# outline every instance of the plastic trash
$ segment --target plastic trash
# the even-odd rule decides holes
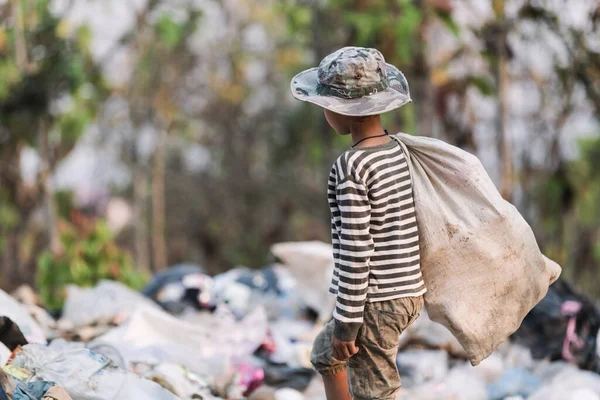
[[[307,242],[294,242],[280,243],[276,244],[271,247],[271,252],[282,261],[283,265],[288,268],[291,273],[297,280],[297,289],[302,299],[306,305],[316,311],[320,321],[325,322],[331,318],[335,302],[335,297],[328,294],[329,285],[333,271],[333,255],[331,245],[317,241],[311,241]]]
[[[15,300],[4,291],[0,290],[0,316],[5,316],[11,319],[17,325],[27,341],[30,343],[35,343],[46,344],[46,337],[42,329],[29,314],[26,307]]]
[[[142,293],[146,296],[155,299],[162,288],[168,284],[180,282],[185,276],[195,274],[205,274],[204,270],[201,266],[194,264],[178,264],[156,274],[154,276],[150,282],[142,289]]]
[[[202,398],[209,398],[211,392],[208,381],[202,377],[191,372],[182,366],[168,363],[163,363],[159,364],[138,364],[134,365],[133,370],[140,376],[158,383],[162,386],[183,399]]]
[[[274,396],[275,400],[304,400],[304,396],[298,391],[294,389],[288,388],[284,388],[276,390]]]
[[[265,378],[265,372],[261,367],[247,363],[248,362],[244,362],[236,365],[236,375],[238,378],[236,384],[244,389],[243,395],[247,396],[259,387],[263,382]]]
[[[10,351],[14,351],[18,346],[22,346],[28,343],[24,336],[17,325],[9,317],[2,316],[0,319],[0,343],[4,344]]]
[[[58,386],[53,386],[48,390],[42,398],[41,400],[73,400],[66,391],[62,387]]]
[[[188,308],[191,308],[196,310],[213,309],[215,304],[214,291],[214,284],[212,278],[200,271],[203,271],[199,266],[184,264],[169,269],[156,275],[152,281],[143,291],[143,293],[157,302],[166,310],[173,314],[180,314]]]
[[[472,366],[466,364],[457,366],[451,369],[444,380],[437,382],[433,381],[411,388],[401,390],[396,400],[487,400],[488,398],[486,387],[484,380],[475,373]]]
[[[547,364],[543,364],[534,370],[534,374],[542,381],[542,387],[527,399],[530,400],[579,400],[579,397],[574,397],[574,393],[585,388],[589,396],[590,392],[600,397],[600,375],[587,371],[583,371],[570,364],[563,362],[555,362]]]
[[[600,400],[600,396],[593,391],[593,390],[585,388],[581,389],[578,389],[573,392],[568,399],[573,400]]]
[[[4,344],[0,343],[0,367],[3,367],[9,359],[10,358],[12,353]]]
[[[271,387],[278,388],[288,387],[303,392],[309,385],[315,374],[314,368],[293,368],[283,365],[269,365],[264,367],[264,378],[265,384]]]
[[[148,309],[160,309],[157,305],[139,293],[118,282],[114,281],[103,280],[99,282],[95,288],[84,288],[73,285],[67,286],[67,296],[63,311],[62,320],[67,320],[71,322],[75,328],[95,323],[104,322],[111,322],[118,318],[123,320],[130,316],[137,309],[143,308]]]
[[[264,385],[263,385],[258,388],[253,393],[248,396],[248,400],[275,400],[275,393],[277,389]]]
[[[534,358],[539,359],[548,358],[552,360],[564,359],[572,362],[583,368],[600,373],[600,356],[598,352],[598,335],[600,331],[600,310],[595,303],[582,294],[576,292],[573,287],[560,278],[549,289],[547,294],[525,318],[518,330],[511,336],[511,340],[529,348]]]
[[[488,385],[488,392],[490,400],[502,400],[506,397],[511,396],[521,396],[526,398],[540,388],[541,382],[529,372],[523,368],[511,368],[506,370],[501,378],[495,382]]]
[[[136,362],[151,363],[170,363],[182,365],[199,374],[207,376],[216,376],[233,358],[242,358],[254,353],[262,343],[267,331],[267,319],[263,308],[258,308],[238,322],[225,306],[221,306],[212,314],[204,314],[201,322],[193,323],[179,319],[159,309],[140,309],[125,323],[93,341],[91,345],[107,344],[113,346],[123,358],[126,365]]]
[[[0,370],[0,400],[8,400],[8,395],[12,395],[15,389],[18,382],[14,379],[8,374],[2,370]],[[4,392],[5,398],[1,397]]]
[[[296,320],[273,321],[270,326],[270,330],[272,338],[275,343],[275,351],[267,358],[274,363],[285,364],[289,367],[297,367],[312,368],[310,361],[310,354],[312,347],[312,343],[319,331],[313,324],[308,321]]]
[[[446,326],[461,343],[474,366],[491,353],[517,329],[527,314],[546,294],[549,285],[557,279],[561,270],[557,264],[542,255],[530,227],[514,206],[503,199],[478,159],[465,151],[437,139],[400,134],[393,137],[400,142],[407,155],[413,186],[420,241],[422,274],[429,291],[425,295],[425,301],[430,318]]]
[[[430,319],[426,309],[423,309],[416,321],[409,326],[400,336],[400,349],[411,343],[420,344],[430,348],[434,348],[443,349],[455,357],[462,358],[466,358],[467,354],[458,341],[446,327]]]
[[[48,346],[33,344],[24,346],[11,363],[32,373],[30,380],[42,380],[53,382],[62,387],[76,400],[145,400],[149,399],[164,400],[175,400],[179,398],[154,382],[147,380],[114,366],[110,360],[87,349],[83,348],[81,344],[71,343],[59,339],[54,341]]]
[[[397,358],[397,363],[404,387],[409,387],[422,384],[428,381],[442,381],[448,373],[448,353],[441,350],[412,350],[399,351]]]
[[[499,353],[496,352],[491,354],[488,358],[484,359],[480,364],[474,367],[474,371],[488,383],[494,382],[501,378],[504,373],[505,365],[504,361]]]
[[[242,275],[238,278],[238,282],[246,285],[254,291],[259,291],[266,293],[282,294],[284,288],[282,288],[279,281],[280,279],[280,273],[276,265],[265,267],[257,271],[255,270],[248,270],[248,273]]]
[[[16,387],[14,392],[13,399],[16,400],[37,400],[41,399],[44,395],[54,384],[53,382],[39,381],[35,381],[31,382],[19,382]]]

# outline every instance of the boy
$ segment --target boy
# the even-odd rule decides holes
[[[379,115],[402,106],[411,101],[406,79],[398,69],[384,61],[382,54],[376,49],[353,47],[345,47],[324,58],[318,67],[301,72],[292,79],[291,89],[295,98],[322,106],[329,125],[340,135],[350,134],[354,144],[333,164],[328,184],[328,197],[332,218],[332,237],[335,266],[329,291],[336,296],[336,305],[332,319],[315,339],[310,361],[323,377],[328,400],[394,399],[400,387],[396,359],[400,333],[417,318],[423,306],[423,294],[427,291],[421,276],[419,257],[419,242],[410,177],[406,157],[396,138],[383,129]]]

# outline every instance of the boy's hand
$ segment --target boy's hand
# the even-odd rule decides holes
[[[359,350],[355,345],[355,341],[343,341],[338,339],[334,337],[332,342],[333,356],[336,360],[341,361],[347,361],[351,357],[356,354]]]

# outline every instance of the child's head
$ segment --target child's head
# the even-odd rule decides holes
[[[377,49],[356,47],[345,47],[329,55],[322,60],[319,67],[306,70],[296,75],[291,82],[291,90],[295,98],[316,104],[326,109],[326,117],[331,126],[340,134],[345,134],[349,132],[348,127],[356,123],[363,123],[373,118],[378,118],[378,114],[390,111],[411,102],[408,84],[403,74],[394,66],[386,63],[382,54]]]
[[[325,117],[328,123],[338,134],[342,135],[346,135],[350,133],[354,128],[373,122],[379,119],[381,117],[378,115],[360,116],[350,116],[339,114],[325,108],[324,110]]]

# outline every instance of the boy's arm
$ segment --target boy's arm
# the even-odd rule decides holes
[[[369,261],[374,249],[374,245],[370,232],[370,221],[371,209],[366,187],[362,184],[349,178],[336,187],[336,198],[340,213],[340,221],[339,240],[340,244],[338,266],[339,264],[338,289],[336,307],[333,314],[335,321],[334,336],[338,339],[344,341],[351,341],[355,340],[359,329],[363,322],[363,312],[367,294],[369,274]]]

